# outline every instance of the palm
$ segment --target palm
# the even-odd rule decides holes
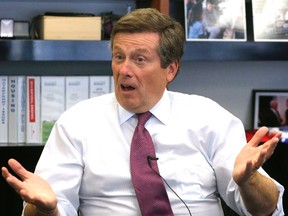
[[[19,163],[15,160],[11,159],[8,163],[14,172],[19,176],[20,180],[14,176],[9,172],[7,168],[3,167],[2,170],[2,174],[10,186],[12,186],[15,190],[22,198],[24,200],[29,203],[33,204],[41,208],[49,210],[55,208],[57,204],[57,199],[54,193],[48,183],[44,180],[38,176],[28,171]]]
[[[234,166],[233,177],[236,183],[240,185],[248,180],[265,162],[272,155],[281,134],[280,132],[276,134],[273,138],[261,145],[259,145],[263,137],[268,133],[268,129],[265,127],[260,128],[249,142],[241,151],[236,158]]]

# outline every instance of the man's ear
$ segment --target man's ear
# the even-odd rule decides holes
[[[179,67],[179,62],[177,61],[172,62],[168,67],[167,70],[168,70],[167,73],[167,81],[168,83],[172,81],[174,81],[172,80],[176,77]]]

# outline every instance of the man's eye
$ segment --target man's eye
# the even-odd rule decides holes
[[[115,54],[113,58],[117,61],[120,61],[124,59],[125,58],[121,55],[117,54],[116,55]]]
[[[141,57],[137,57],[136,60],[136,62],[141,63],[143,63],[145,60],[145,58]]]

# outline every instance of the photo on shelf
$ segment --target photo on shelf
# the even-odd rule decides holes
[[[245,0],[184,0],[184,6],[186,38],[187,41],[247,41],[246,23],[246,19]]]
[[[283,129],[288,127],[288,89],[286,90],[253,90],[254,111],[253,122],[253,126],[255,130],[262,126],[266,126],[270,128],[278,128]]]
[[[254,37],[254,41],[273,41],[282,42],[280,41],[287,42],[288,40],[288,0],[276,0],[278,1],[270,0],[252,0],[253,21]]]

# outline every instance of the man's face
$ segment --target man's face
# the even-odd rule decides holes
[[[215,7],[215,5],[211,3],[207,3],[207,9],[208,11],[212,11]]]
[[[273,109],[277,109],[278,107],[278,102],[277,101],[273,101],[271,102],[271,106]]]
[[[118,33],[114,36],[112,51],[112,67],[114,79],[115,90],[115,94],[118,101],[125,109],[131,112],[140,113],[150,110],[161,98],[168,82],[172,81],[176,74],[178,67],[178,63],[173,63],[166,68],[165,69],[161,68],[160,59],[157,50],[159,42],[159,35],[156,33]]]

